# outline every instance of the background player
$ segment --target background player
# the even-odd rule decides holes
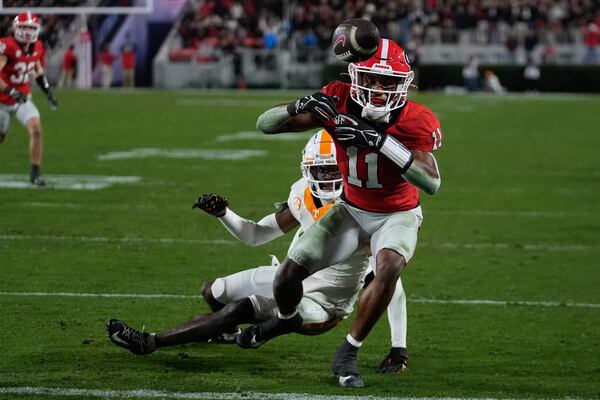
[[[437,191],[441,182],[436,160],[431,153],[441,145],[441,130],[438,119],[427,107],[407,99],[408,89],[414,75],[401,47],[391,40],[382,39],[375,55],[366,61],[349,64],[351,84],[335,81],[324,87],[321,92],[301,98],[291,104],[272,107],[259,117],[256,127],[267,134],[304,130],[320,125],[333,132],[339,166],[344,179],[344,191],[341,204],[335,204],[327,215],[305,232],[291,248],[274,281],[274,294],[279,310],[277,317],[244,330],[240,336],[244,341],[250,338],[259,343],[293,330],[303,322],[295,307],[302,296],[302,280],[327,266],[343,261],[366,241],[370,240],[371,251],[376,258],[376,275],[359,300],[358,314],[349,334],[335,352],[332,368],[342,386],[361,387],[364,383],[357,367],[358,349],[392,298],[398,277],[413,255],[422,218],[417,187],[431,195]]]
[[[279,262],[275,262],[270,266],[258,267],[221,278],[203,286],[203,296],[214,313],[199,316],[190,321],[164,332],[153,334],[138,332],[119,320],[110,320],[108,326],[109,335],[114,344],[128,349],[135,354],[150,354],[156,347],[161,347],[208,340],[220,335],[230,342],[235,339],[238,324],[267,319],[276,315],[277,309],[272,292],[273,282]],[[268,242],[300,225],[294,240],[305,230],[329,210],[342,191],[340,172],[336,164],[335,149],[331,137],[323,130],[310,139],[303,152],[302,169],[303,177],[293,185],[287,202],[280,204],[277,212],[267,216],[257,223],[240,217],[227,207],[227,200],[215,194],[201,196],[195,206],[219,218],[225,227],[237,238],[247,244],[255,246]],[[367,252],[360,248],[352,257],[343,264],[327,268],[306,279],[304,296],[299,307],[304,321],[299,333],[318,334],[332,328],[351,312],[359,290],[362,286],[368,265]],[[397,301],[393,306],[395,315],[401,316],[392,323],[392,337],[403,336],[400,340],[406,341],[406,315],[404,291],[399,281],[396,293]],[[407,357],[393,362],[384,360],[380,368],[381,372],[395,372],[406,368]]]
[[[8,132],[10,117],[14,114],[27,129],[30,135],[29,151],[31,163],[30,182],[38,186],[44,186],[45,182],[41,175],[40,169],[43,153],[42,130],[39,111],[31,99],[31,92],[29,82],[30,74],[34,74],[37,82],[48,98],[52,109],[58,107],[58,102],[51,91],[42,66],[44,51],[42,43],[37,40],[41,27],[39,19],[29,11],[18,15],[13,22],[13,36],[0,38],[0,143],[3,142]]]

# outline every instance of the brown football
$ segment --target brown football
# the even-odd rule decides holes
[[[334,32],[332,39],[332,44],[333,50],[337,59],[348,62],[354,62],[367,60],[376,53],[380,39],[380,35],[376,26],[371,22],[365,19],[356,18],[347,20],[341,23]]]

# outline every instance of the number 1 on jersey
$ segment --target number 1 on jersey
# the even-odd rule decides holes
[[[349,170],[347,179],[348,183],[359,187],[363,187],[363,182],[358,177],[358,148],[354,146],[346,147],[346,153],[349,160]],[[367,153],[364,158],[364,161],[367,165],[367,179],[365,187],[368,188],[380,188],[384,187],[378,182],[377,170],[378,164],[378,153]]]

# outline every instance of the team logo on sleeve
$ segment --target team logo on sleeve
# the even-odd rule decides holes
[[[296,196],[294,199],[294,205],[296,209],[296,210],[300,210],[301,206],[301,202],[300,198]]]

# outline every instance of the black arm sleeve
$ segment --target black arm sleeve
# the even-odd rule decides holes
[[[45,76],[45,75],[42,74],[36,78],[36,81],[37,83],[47,96],[50,92],[50,86]]]

